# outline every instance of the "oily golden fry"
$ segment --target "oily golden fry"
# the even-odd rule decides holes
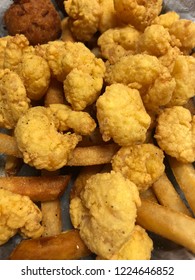
[[[43,202],[41,203],[42,219],[42,224],[44,228],[44,232],[43,232],[42,236],[51,236],[56,235],[61,233],[62,229],[62,225],[61,208],[60,201],[59,199],[55,199],[57,200]]]
[[[12,260],[68,260],[79,259],[86,256],[90,255],[90,252],[81,239],[78,230],[68,230],[70,231],[63,232],[55,236],[47,237],[43,237],[35,239],[23,240],[14,250],[11,254],[9,259]]]
[[[28,196],[34,201],[49,201],[54,200],[62,195],[67,186],[70,179],[70,176],[66,175],[67,176],[59,176],[51,177],[45,176],[19,177],[15,176],[9,177],[0,177],[0,188],[6,189],[15,193]]]
[[[176,180],[179,186],[183,192],[188,203],[193,213],[195,214],[195,171],[192,163],[184,163],[180,162],[175,159],[171,157],[169,157],[169,163]]]
[[[118,150],[119,149],[118,145],[114,144],[108,144],[106,145],[97,146],[81,147],[76,147],[73,152],[71,157],[68,162],[67,165],[72,166],[83,166],[96,165],[109,163],[114,155]]]
[[[143,197],[143,199],[147,199],[153,202],[158,203],[158,201],[156,197],[154,192],[153,192],[152,188],[148,188],[147,190],[140,192],[140,196],[141,200]]]
[[[99,172],[102,168],[102,166],[100,165],[95,165],[91,166],[87,166],[82,168],[75,181],[74,182],[73,187],[71,189],[70,195],[70,199],[74,199],[72,198],[77,197],[81,194],[80,193],[85,186],[87,179]]]
[[[22,157],[22,155],[17,146],[17,144],[15,138],[12,136],[10,136],[6,134],[0,133],[0,153],[8,155],[13,155],[11,156],[20,157],[18,158]]]
[[[184,214],[173,210],[169,208],[150,201],[142,199],[141,207],[138,207],[137,218],[137,223],[143,227],[147,230],[159,235],[172,241],[186,248],[195,253],[195,219]]]
[[[184,213],[185,214],[189,216],[192,216],[190,212],[181,198],[168,178],[165,173],[153,184],[152,188],[160,204],[168,207],[173,210]]]
[[[44,97],[44,103],[46,107],[50,105],[51,104],[64,104],[64,99],[63,84],[55,79],[52,79],[50,83],[49,87]]]

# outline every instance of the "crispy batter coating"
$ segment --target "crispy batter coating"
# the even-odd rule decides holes
[[[50,69],[48,64],[46,60],[38,55],[27,53],[22,56],[21,61],[18,65],[16,69],[17,74],[19,75],[23,82],[27,92],[27,96],[32,100],[38,100],[42,98],[46,92],[49,86],[50,80]]]
[[[105,75],[105,81],[109,84],[118,83],[122,83],[130,86],[130,87],[139,89],[140,93],[146,109],[151,110],[158,110],[159,107],[167,104],[171,99],[173,91],[175,88],[175,81],[172,77],[169,71],[166,67],[161,64],[157,57],[151,55],[143,54],[138,54],[134,55],[129,55],[121,57],[115,64],[111,65],[107,65],[107,69]]]
[[[178,105],[182,105],[186,104],[189,99],[195,95],[195,58],[191,56],[178,55],[174,63],[173,69],[171,73],[172,77],[174,77],[176,84],[176,86],[173,92],[172,97],[170,101],[166,106],[170,107]]]
[[[180,18],[179,14],[178,14],[174,11],[169,11],[165,13],[160,15],[154,19],[154,22],[153,20],[152,24],[156,24],[161,25],[166,28],[170,28],[172,24]]]
[[[15,135],[18,146],[23,155],[24,162],[38,169],[45,169],[50,171],[58,169],[66,165],[68,159],[70,154],[77,144],[81,137],[73,133],[69,133],[63,134],[58,132],[55,126],[55,122],[52,118],[50,113],[49,115],[47,108],[40,106],[30,108],[20,119],[19,119],[15,129]]]
[[[116,12],[118,18],[123,22],[135,26],[135,28],[143,31],[146,27],[150,25],[155,18],[159,15],[162,9],[162,0],[130,0],[132,1],[126,0],[114,0],[114,5]]]
[[[91,251],[105,258],[109,258],[120,249],[123,244],[128,240],[135,225],[137,209],[141,202],[140,201],[139,194],[137,188],[133,183],[126,179],[119,173],[112,171],[109,173],[99,173],[90,177],[87,181],[85,187],[80,196],[72,199],[70,203],[70,216],[74,227],[80,229],[80,236]]]
[[[101,14],[101,8],[99,2],[99,0],[65,0],[64,3],[65,9],[68,15],[70,20],[69,21],[71,31],[75,38],[79,41],[85,42],[90,40],[94,34],[95,34],[98,29],[99,22]]]
[[[111,260],[150,260],[151,258],[151,253],[153,249],[153,242],[152,240],[147,233],[146,230],[138,225],[136,225],[132,233],[130,238],[121,248],[116,254],[112,256]]]
[[[14,128],[18,120],[28,109],[30,105],[30,101],[27,97],[26,91],[23,83],[19,76],[14,72],[8,69],[2,70],[1,68],[0,73],[0,127],[10,129]]]
[[[172,40],[177,47],[179,47],[182,52],[186,54],[190,54],[191,50],[195,47],[195,23],[190,20],[186,19],[180,19],[172,23],[169,29],[169,33],[171,34],[172,38]]]
[[[41,236],[44,230],[40,223],[41,223],[42,217],[41,211],[39,209],[29,198],[29,197],[16,194],[4,189],[0,189],[0,245],[5,243],[13,236],[18,232],[19,232],[26,237],[31,238],[37,238]]]
[[[139,191],[143,191],[147,189],[163,174],[165,167],[163,162],[164,158],[163,151],[154,145],[152,144],[141,144],[137,145],[125,147],[121,147],[112,160],[112,167],[114,171],[122,173],[124,177],[130,180],[135,183],[139,190]]]
[[[126,26],[122,27],[118,27],[110,29],[109,29],[102,34],[98,39],[98,47],[99,45],[101,51],[101,55],[106,59],[108,59],[110,63],[114,63],[121,57],[127,54],[134,54],[136,51],[136,43],[138,42],[141,33],[131,26]]]
[[[155,133],[155,137],[158,143],[162,150],[169,155],[176,158],[180,161],[185,162],[193,162],[195,159],[194,133],[195,131],[194,127],[195,125],[195,117],[192,118],[191,114],[189,110],[180,106],[173,106],[175,107],[165,109],[159,116],[157,120],[157,124]]]
[[[0,40],[0,69],[3,69],[4,67],[4,55],[7,44],[7,42],[10,36],[4,36],[6,37],[1,37]]]
[[[46,43],[51,40],[54,40],[60,37],[61,31],[61,21],[59,13],[55,9],[53,3],[49,0],[20,0],[12,4],[7,10],[4,15],[4,21],[9,35],[23,34],[27,37],[32,46],[34,45]]]
[[[104,141],[108,141],[112,138],[116,143],[122,146],[125,146],[137,143],[141,143],[145,141],[146,136],[146,132],[150,125],[151,120],[149,115],[146,112],[144,107],[138,90],[129,88],[128,86],[121,84],[114,84],[107,87],[105,93],[99,97],[96,103],[97,111],[97,117],[100,129],[101,134]]]
[[[119,23],[119,21],[116,15],[116,12],[114,8],[114,4],[113,0],[99,0],[100,5],[101,9],[101,15],[99,21],[99,25],[98,30],[102,33],[111,28],[112,28],[116,27]]]
[[[62,104],[51,104],[53,105],[49,105],[48,110],[50,110],[53,116],[55,123],[56,128],[60,131],[66,131],[70,129],[71,128],[76,133],[83,135],[89,135],[95,130],[96,126],[96,124],[92,117],[86,112],[81,112],[73,111],[69,106]]]
[[[142,52],[159,57],[160,56],[165,55],[171,46],[171,37],[167,29],[166,29],[161,25],[154,24],[152,25],[147,27],[144,31],[144,32],[140,37],[138,41],[137,47],[138,49],[137,50],[139,53]]]

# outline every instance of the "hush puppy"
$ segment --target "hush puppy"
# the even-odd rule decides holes
[[[24,34],[32,45],[42,44],[52,40],[55,40],[60,37],[61,31],[61,21],[60,16],[53,5],[50,0],[38,0],[40,1],[32,0],[15,0],[13,4],[7,9],[4,15],[4,21],[9,35]]]

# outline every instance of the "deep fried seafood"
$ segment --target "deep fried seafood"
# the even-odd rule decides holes
[[[71,31],[75,38],[80,41],[89,41],[94,34],[95,34],[98,29],[98,26],[101,13],[101,8],[98,0],[65,0],[64,2],[65,10],[67,13],[69,17],[69,22]]]
[[[27,53],[22,55],[21,62],[20,62],[15,70],[22,80],[26,89],[27,96],[32,100],[38,100],[42,98],[46,92],[49,86],[50,80],[50,69],[48,64],[46,60],[43,58],[39,56],[32,53],[32,54]]]
[[[153,242],[152,240],[147,233],[146,230],[138,225],[136,225],[129,239],[121,248],[116,254],[112,256],[111,260],[150,260],[151,258],[151,253],[153,249]]]
[[[72,110],[69,106],[62,104],[53,104],[48,106],[48,113],[51,114],[55,123],[56,128],[60,131],[66,131],[70,129],[71,128],[76,133],[83,135],[90,135],[94,130],[96,126],[96,124],[92,117],[86,112],[83,112],[79,111],[79,112]]]
[[[101,17],[100,15],[98,30],[102,33],[111,28],[113,28],[117,26],[119,20],[117,19],[116,12],[114,8],[114,5],[113,0],[99,0],[100,5],[101,9]]]
[[[119,173],[112,171],[109,173],[105,173],[93,175],[88,179],[84,189],[80,195],[80,197],[73,198],[70,203],[70,216],[74,227],[80,229],[80,236],[91,251],[105,258],[109,258],[120,249],[123,244],[128,240],[134,227],[137,209],[140,204],[140,200],[137,188],[133,183],[126,179]]]
[[[161,106],[166,105],[170,100],[172,96],[173,91],[175,88],[175,81],[172,77],[168,69],[161,64],[157,57],[145,54],[138,54],[136,55],[128,55],[120,58],[116,63],[112,65],[108,65],[105,76],[105,81],[109,84],[118,83],[122,83],[128,85],[132,88],[136,88],[139,89],[140,93],[146,109],[151,110],[157,110]]]
[[[50,0],[38,0],[40,1],[32,0],[18,0],[10,6],[7,10],[4,15],[4,19],[7,30],[10,35],[23,34],[28,38],[29,42],[33,45],[46,43],[51,40],[54,40],[60,37],[61,29],[61,21],[60,16],[54,7]]]
[[[99,45],[101,51],[101,55],[106,59],[108,59],[110,63],[114,63],[115,62],[121,57],[127,54],[134,54],[136,50],[136,44],[138,41],[141,33],[131,26],[126,26],[124,27],[118,27],[110,29],[109,29],[102,34],[98,39],[98,47]]]
[[[7,43],[7,41],[9,37],[10,36],[5,36],[7,37],[1,37],[0,40],[0,69],[3,69],[4,67],[4,54]]]
[[[126,147],[122,147],[115,155],[112,160],[112,167],[114,171],[122,173],[124,177],[130,180],[135,183],[139,190],[139,191],[143,191],[149,188],[163,173],[165,169],[165,166],[163,162],[164,158],[163,152],[157,147],[152,144],[140,144],[142,145],[137,145]]]
[[[180,106],[173,106],[175,107],[165,109],[159,116],[157,120],[157,124],[156,128],[155,137],[157,141],[159,146],[169,155],[173,157],[177,158],[178,161],[187,162],[193,162],[195,159],[195,144],[193,139],[195,131],[194,126],[195,128],[195,117],[192,118],[190,111]]]
[[[114,84],[107,87],[105,93],[99,97],[96,103],[97,111],[97,117],[100,128],[101,135],[104,141],[108,141],[112,138],[118,145],[125,146],[137,143],[144,142],[146,136],[146,132],[150,125],[151,118],[146,112],[144,107],[138,90],[129,88],[128,86],[121,84]]]
[[[186,54],[190,54],[190,53],[195,46],[195,23],[190,20],[184,19],[179,19],[172,24],[169,29],[169,33],[171,34],[173,43],[178,47],[179,47],[182,52]]]
[[[18,120],[28,109],[30,105],[30,101],[27,97],[26,91],[23,83],[19,76],[14,72],[9,70],[10,69],[6,69],[4,70],[0,70],[0,127],[8,128],[9,129],[14,128]]]
[[[23,236],[31,238],[35,238],[40,237],[43,232],[43,228],[40,223],[42,218],[41,212],[37,206],[26,196],[22,196],[18,194],[15,194],[7,190],[0,189],[0,216],[1,220],[0,227],[0,245],[5,243],[13,236],[19,231]]]
[[[132,1],[126,0],[114,0],[114,5],[116,12],[117,16],[122,22],[127,23],[132,25],[136,28],[140,30],[144,30],[147,26],[151,24],[154,19],[160,14],[162,7],[162,0],[130,0]]]
[[[46,108],[39,106],[30,109],[20,118],[16,126],[15,131],[15,135],[19,150],[22,152],[23,156],[24,162],[39,169],[55,170],[60,168],[66,164],[70,154],[77,144],[80,139],[81,141],[80,136],[73,133],[60,134],[57,130],[54,121]]]
[[[140,37],[137,44],[137,50],[139,53],[142,52],[159,57],[160,56],[165,55],[171,46],[171,37],[167,29],[166,29],[161,25],[154,24],[149,26],[144,30],[144,32]]]
[[[170,28],[172,24],[180,18],[179,14],[178,14],[174,11],[171,11],[167,12],[158,16],[159,17],[156,17],[152,23],[152,24],[156,24],[161,25],[166,28]]]

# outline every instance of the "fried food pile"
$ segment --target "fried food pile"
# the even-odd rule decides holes
[[[8,131],[9,136],[0,135],[0,152],[4,153],[13,165],[14,158],[18,157],[26,164],[53,178],[63,170],[76,167],[80,169],[71,189],[69,213],[73,229],[64,234],[59,221],[61,207],[58,199],[63,193],[65,189],[51,201],[46,201],[42,196],[34,202],[41,201],[44,229],[41,237],[35,240],[33,234],[29,240],[22,241],[12,254],[11,259],[27,258],[34,259],[57,259],[57,243],[63,252],[58,257],[64,259],[78,259],[92,253],[99,259],[151,259],[154,245],[150,235],[151,231],[171,240],[195,253],[195,241],[191,237],[195,232],[195,221],[167,177],[165,159],[169,159],[172,168],[172,160],[176,160],[176,165],[195,185],[195,176],[192,164],[195,159],[195,124],[193,98],[195,94],[195,58],[192,54],[192,50],[195,46],[195,22],[182,18],[174,11],[161,14],[162,0],[137,1],[117,0],[65,0],[64,7],[67,17],[61,22],[62,34],[58,41],[51,37],[44,41],[33,41],[27,37],[25,30],[0,39],[0,126]],[[24,11],[27,4],[33,5],[35,1],[15,1],[15,5],[23,5]],[[0,208],[5,206],[0,192]],[[183,191],[189,193],[188,187],[184,184]],[[4,183],[11,190],[20,190]],[[37,249],[39,242],[43,244],[43,249]],[[185,180],[181,180],[182,187]],[[187,229],[187,233],[180,236]],[[79,248],[76,254],[75,247]]]

